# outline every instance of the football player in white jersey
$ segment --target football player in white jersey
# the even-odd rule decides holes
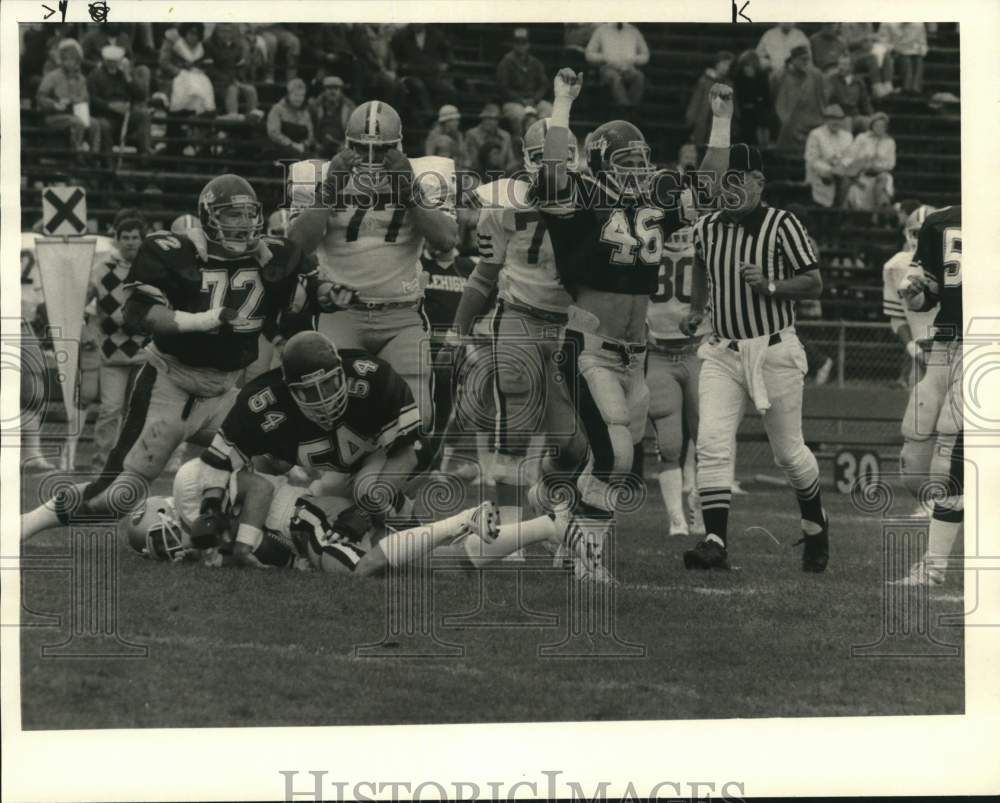
[[[555,456],[542,467],[543,476],[557,469],[570,473],[586,460],[586,440],[576,427],[575,411],[556,361],[571,299],[557,273],[551,242],[528,179],[500,179],[476,191],[483,200],[477,230],[480,261],[468,280],[456,316],[455,328],[460,336],[468,336],[497,287],[498,301],[489,322],[493,341],[493,371],[495,414],[492,438],[495,456],[494,475],[500,505],[521,506],[530,476],[524,461],[533,435],[544,432],[549,447],[555,447]],[[534,178],[540,169],[548,125],[548,118],[536,121],[525,133],[523,159],[527,177]],[[569,146],[568,167],[577,170],[577,147],[574,139]]]
[[[696,352],[704,336],[711,332],[708,319],[702,321],[689,338],[681,331],[680,325],[690,310],[694,249],[691,226],[685,226],[672,234],[664,244],[657,289],[647,310],[648,346],[646,366],[646,380],[650,393],[649,416],[655,432],[660,465],[658,480],[668,516],[668,532],[669,536],[705,535],[704,526],[695,490],[689,496],[689,520],[685,518],[683,502],[682,456],[686,440],[688,450],[693,449],[698,429],[698,381],[701,362]]]
[[[888,317],[893,331],[905,345],[910,361],[905,368],[903,378],[912,380],[906,383],[909,387],[915,382],[912,371],[916,368],[919,377],[922,362],[922,345],[928,347],[933,334],[933,323],[938,310],[937,305],[926,311],[916,311],[903,304],[898,291],[906,278],[914,275],[912,263],[917,244],[917,235],[926,217],[935,210],[929,206],[923,205],[916,208],[907,218],[904,225],[904,248],[893,256],[883,267],[883,313]]]
[[[330,574],[369,576],[384,574],[388,568],[413,563],[429,552],[465,559],[473,569],[488,565],[529,544],[543,542],[562,545],[568,528],[568,514],[544,515],[530,521],[501,526],[496,508],[489,501],[434,523],[382,535],[353,526],[352,501],[342,497],[318,497],[276,478],[244,471],[234,475],[222,511],[231,524],[214,546],[192,544],[192,534],[206,484],[201,461],[193,460],[181,467],[174,480],[172,497],[151,497],[126,517],[123,526],[128,543],[138,553],[152,560],[175,562],[200,560],[214,567],[235,564],[266,568],[314,568]],[[267,505],[266,524],[240,560],[235,559],[234,539],[238,539],[242,509],[248,504],[258,505],[263,499]]]
[[[321,274],[351,295],[344,308],[320,317],[317,329],[343,348],[361,348],[387,361],[408,382],[420,410],[425,434],[430,434],[432,415],[429,324],[422,310],[423,283],[419,257],[426,241],[436,251],[450,251],[457,242],[457,224],[454,210],[455,190],[454,160],[433,156],[410,160],[402,153],[402,124],[396,111],[387,103],[373,99],[358,106],[347,121],[346,147],[329,162],[303,161],[291,166],[292,216],[288,236],[308,253],[316,253]]]

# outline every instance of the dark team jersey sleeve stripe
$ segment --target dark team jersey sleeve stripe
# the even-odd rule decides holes
[[[790,262],[793,273],[797,273],[815,268],[817,260],[812,248],[807,234],[799,221],[792,213],[784,212],[778,225],[778,238],[785,257]]]

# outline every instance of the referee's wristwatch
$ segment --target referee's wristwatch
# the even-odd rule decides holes
[[[768,282],[766,289],[767,289],[767,296],[773,296],[776,291],[776,284],[773,279]]]

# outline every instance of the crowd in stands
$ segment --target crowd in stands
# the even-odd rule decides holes
[[[98,26],[22,25],[22,93],[32,96],[49,129],[67,132],[67,144],[78,153],[107,157],[130,141],[141,156],[154,150],[149,128],[158,113],[242,120],[261,127],[272,158],[330,157],[344,145],[346,122],[357,103],[376,96],[400,108],[407,123],[429,129],[423,154],[452,157],[459,166],[481,174],[518,169],[521,138],[530,123],[551,113],[551,70],[533,53],[528,27],[508,28],[509,49],[496,63],[494,97],[484,97],[478,110],[458,107],[450,26],[416,24],[252,24],[248,23],[108,24]],[[707,141],[711,116],[709,90],[715,81],[731,84],[736,97],[732,139],[776,148],[787,158],[799,160],[815,204],[877,211],[892,203],[896,145],[880,101],[896,94],[913,95],[923,92],[923,59],[928,49],[925,23],[825,23],[809,37],[794,23],[781,23],[765,31],[754,49],[712,53],[698,82],[687,88],[685,120],[691,143],[699,147]],[[597,83],[605,117],[623,117],[640,123],[650,50],[640,29],[629,23],[566,23],[561,60],[587,73],[587,81]],[[284,95],[267,109],[260,107],[258,85],[279,82]]]

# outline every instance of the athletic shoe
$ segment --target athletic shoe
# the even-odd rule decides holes
[[[699,537],[703,537],[707,534],[701,509],[700,500],[696,491],[693,491],[688,497],[689,511],[688,518],[689,530],[691,535]]]
[[[944,585],[946,581],[945,574],[941,570],[927,566],[926,561],[920,561],[913,566],[909,575],[896,581],[890,581],[889,584],[895,586],[920,586],[927,587]]]
[[[553,515],[557,530],[568,556],[572,557],[575,577],[578,580],[603,584],[615,583],[612,573],[602,563],[604,540],[610,536],[610,524],[574,516],[567,507],[559,508]]]
[[[804,544],[802,559],[802,568],[803,572],[822,573],[826,569],[829,558],[829,516],[825,515],[824,525],[820,533],[813,535],[803,533],[802,538],[794,545]]]
[[[711,570],[709,569],[730,570],[727,548],[713,539],[707,538],[697,544],[693,549],[685,551],[683,555],[684,564],[686,569]]]
[[[499,536],[500,518],[499,510],[492,501],[486,500],[476,507],[463,511],[461,515],[465,517],[462,527],[462,531],[455,540],[462,538],[472,533],[477,534],[484,542],[491,543]]]
[[[689,535],[688,521],[683,517],[683,513],[676,516],[671,517],[669,525],[668,536],[673,537],[677,536],[681,537],[685,537]]]

